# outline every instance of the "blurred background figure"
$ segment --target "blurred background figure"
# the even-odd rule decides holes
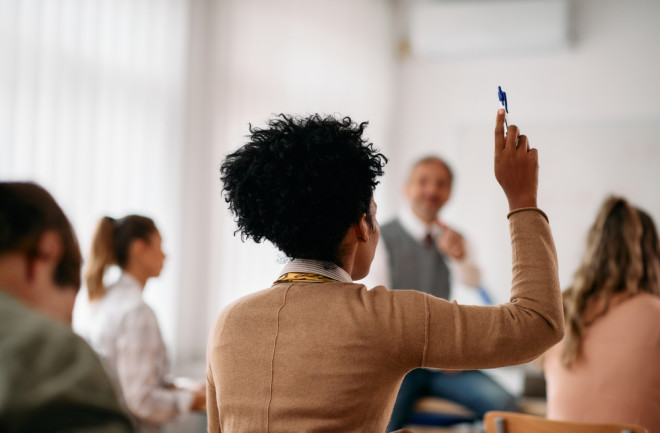
[[[647,213],[632,206],[623,198],[610,197],[603,204],[589,233],[581,265],[576,272],[572,284],[563,294],[566,325],[566,338],[546,353],[542,359],[547,381],[548,418],[568,421],[632,423],[642,425],[652,433],[660,432],[660,333],[660,263],[659,242],[655,224]]]
[[[159,276],[163,267],[165,256],[161,248],[162,238],[151,218],[137,215],[129,215],[117,220],[106,216],[99,221],[93,241],[85,276],[91,308],[90,321],[87,329],[76,329],[86,338],[106,363],[108,369],[121,390],[125,403],[137,420],[140,432],[159,432],[161,424],[186,414],[191,410],[205,410],[205,384],[170,378],[166,348],[154,312],[142,299],[142,292],[148,280]],[[104,280],[107,268],[115,264],[122,270],[119,280],[106,287]]]
[[[66,216],[49,193],[38,185],[31,183],[12,183],[0,182],[0,432],[26,432],[49,431],[122,433],[133,431],[129,417],[121,408],[113,388],[98,358],[85,342],[71,331],[70,325],[75,297],[80,285],[81,255],[74,232]]]
[[[465,238],[440,219],[440,212],[451,196],[454,175],[447,162],[437,156],[427,156],[413,164],[403,190],[407,202],[400,206],[398,216],[381,227],[382,242],[378,245],[370,274],[365,281],[368,287],[383,285],[396,290],[417,290],[448,300],[452,291],[452,278],[478,291],[480,276],[479,270],[471,256]],[[435,369],[417,369],[410,372],[403,380],[394,408],[388,431],[398,430],[409,422],[416,402],[419,398],[429,396],[443,398],[462,405],[474,413],[476,419],[480,419],[487,410],[512,410],[516,409],[514,396],[482,371],[443,371]]]

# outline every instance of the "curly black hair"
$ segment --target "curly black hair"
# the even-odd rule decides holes
[[[258,243],[266,238],[289,257],[328,261],[340,265],[340,245],[350,226],[366,214],[368,223],[373,227],[370,210],[373,191],[388,159],[361,136],[368,122],[357,124],[348,117],[339,118],[315,114],[305,118],[280,114],[267,122],[267,129],[254,128],[250,125],[249,142],[225,158],[220,169],[224,197],[234,215],[243,240],[251,238]]]

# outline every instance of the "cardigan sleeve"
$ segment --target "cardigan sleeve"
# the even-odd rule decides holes
[[[211,371],[210,364],[207,368],[207,384],[206,388],[207,402],[207,431],[213,433],[221,433],[221,429],[219,417],[219,410],[215,384],[212,371]]]
[[[510,302],[495,307],[466,306],[425,295],[425,340],[421,366],[454,369],[471,369],[490,368],[526,362],[536,357],[563,337],[564,323],[558,275],[557,257],[549,225],[545,215],[532,209],[509,214],[510,231],[512,247],[512,282]]]
[[[222,429],[220,421],[220,414],[218,390],[216,386],[213,368],[215,364],[216,356],[214,352],[216,350],[216,344],[219,338],[217,322],[209,334],[207,345],[206,361],[207,359],[206,380],[206,399],[207,421],[207,433],[221,433]],[[224,311],[219,320],[224,317]]]

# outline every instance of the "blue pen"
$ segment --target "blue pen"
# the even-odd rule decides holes
[[[508,124],[506,116],[507,113],[508,115],[508,103],[506,94],[507,93],[502,90],[501,86],[498,86],[498,98],[500,102],[500,108],[504,108],[505,110],[505,136],[508,129]]]

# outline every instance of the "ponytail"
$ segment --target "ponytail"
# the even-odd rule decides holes
[[[106,293],[106,288],[103,283],[104,275],[107,269],[111,265],[116,264],[116,258],[114,244],[114,237],[115,219],[105,216],[99,221],[93,238],[89,261],[85,274],[85,279],[88,291],[89,300],[94,301],[102,298]]]
[[[139,215],[129,215],[117,220],[106,216],[99,221],[93,238],[89,261],[85,274],[85,280],[87,285],[89,300],[93,301],[101,299],[106,293],[107,289],[103,283],[104,275],[109,266],[117,265],[123,270],[128,265],[130,247],[133,241],[140,239],[148,242],[151,234],[158,231],[152,219]]]

